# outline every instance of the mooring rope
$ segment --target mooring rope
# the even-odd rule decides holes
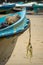
[[[28,52],[30,52],[30,59],[32,56],[32,50],[31,39],[31,22],[29,25],[29,41],[27,47],[27,58],[28,56]]]

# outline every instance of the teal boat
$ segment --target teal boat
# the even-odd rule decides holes
[[[43,4],[42,4],[38,3],[40,4],[35,4],[33,5],[33,9],[35,13],[38,13],[39,10],[43,10]]]
[[[4,28],[0,28],[0,37],[8,36],[11,35],[16,34],[23,31],[27,29],[30,22],[30,20],[26,18],[26,10],[24,8],[23,10],[14,14],[15,13],[9,14],[6,16],[1,17],[0,20],[0,27],[2,23],[6,23],[6,20],[7,16],[15,16],[17,13],[20,17],[20,19],[16,22],[11,25],[8,26]]]
[[[26,7],[26,10],[32,10],[33,7],[32,6],[33,4],[37,4],[37,2],[34,2],[24,3],[18,2],[20,3],[16,3],[15,6],[18,7]]]
[[[15,3],[2,3],[4,4],[0,4],[0,12],[8,11],[12,9],[14,6],[15,8]]]

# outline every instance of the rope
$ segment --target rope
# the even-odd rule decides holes
[[[29,25],[29,41],[27,47],[27,58],[28,56],[28,52],[30,52],[30,59],[32,56],[32,50],[31,39],[31,22]]]

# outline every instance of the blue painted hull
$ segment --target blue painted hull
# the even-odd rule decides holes
[[[32,2],[34,3],[30,4],[32,3],[27,3],[20,5],[21,4],[16,4],[17,7],[26,7],[27,12],[29,10],[33,11],[32,10],[36,13],[39,11],[37,10],[43,10],[43,3]],[[28,12],[27,13],[28,15]]]
[[[0,12],[7,11],[13,8],[14,6],[15,8],[15,4],[14,3],[12,4],[5,4],[4,6],[4,4],[0,6]]]
[[[5,28],[1,29],[0,30],[0,37],[11,35],[16,34],[23,31],[27,28],[29,23],[30,23],[30,21],[26,19],[26,10],[24,10],[20,12],[17,13],[20,15],[20,18],[21,16],[20,20],[19,20],[15,23]],[[4,16],[5,17],[1,17],[0,20],[0,24],[6,22],[6,20],[7,16]],[[8,16],[14,16],[16,14],[9,14]]]
[[[24,2],[15,2],[18,4],[24,4]]]
[[[43,4],[40,5],[36,4],[38,5],[34,4],[33,7],[34,12],[37,13],[39,9],[40,10],[43,10]]]
[[[14,6],[22,7],[26,7],[26,10],[31,10],[32,6],[32,4],[30,3],[22,3],[20,2],[18,3]]]

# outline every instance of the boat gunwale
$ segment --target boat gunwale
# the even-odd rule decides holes
[[[0,29],[0,32],[13,27],[14,26],[18,24],[24,19],[26,12],[26,10],[22,10],[21,13],[23,12],[24,13],[23,17],[22,17],[15,23],[9,26],[2,29]],[[18,13],[18,12],[17,11],[17,13]],[[22,15],[21,14],[21,16],[22,16]],[[3,15],[3,17],[4,17],[4,16]]]

